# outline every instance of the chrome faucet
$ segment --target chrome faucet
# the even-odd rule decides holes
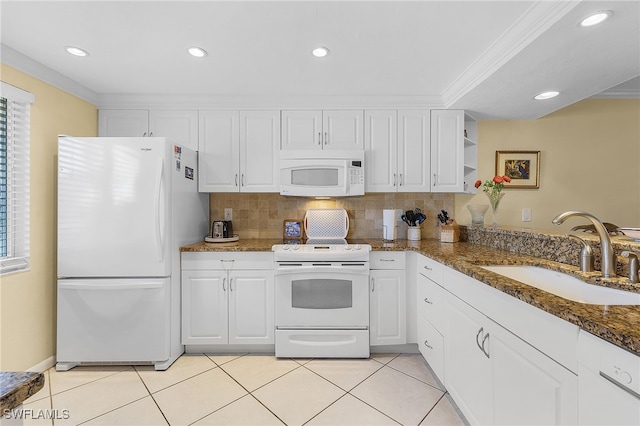
[[[629,281],[632,283],[638,283],[639,279],[640,269],[640,265],[639,260],[636,254],[628,251],[624,251],[620,254],[624,257],[629,259]]]
[[[562,224],[568,217],[577,216],[583,217],[592,222],[599,236],[601,251],[601,269],[603,277],[607,278],[616,277],[616,258],[608,232],[600,220],[590,213],[582,211],[567,211],[556,216],[552,221],[553,224],[558,225]]]

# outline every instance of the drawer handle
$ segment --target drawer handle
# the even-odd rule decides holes
[[[433,269],[426,265],[425,264],[424,269],[425,269],[429,271],[432,271]]]
[[[428,344],[428,340],[425,340],[424,343],[425,346],[430,349],[434,349],[433,348],[432,346]]]
[[[425,303],[433,305],[432,304],[434,303],[432,302],[427,298],[426,298],[424,299]]]
[[[222,287],[223,285],[223,291],[227,292],[226,291],[226,278],[223,278]]]
[[[385,262],[393,262],[396,260],[394,259],[380,259],[380,261]]]
[[[488,348],[485,350],[485,343],[489,338],[490,334],[488,332],[484,337],[482,341],[482,351],[488,359],[490,356]]]
[[[479,338],[482,335],[483,331],[483,327],[481,327],[478,332],[476,336],[476,343],[479,349],[484,352],[484,351],[481,345]]]
[[[601,371],[599,371],[599,375],[610,382],[624,391],[628,393],[638,399],[640,399],[640,394],[639,394],[633,390],[626,387],[605,373]]]

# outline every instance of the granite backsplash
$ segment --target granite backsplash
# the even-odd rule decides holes
[[[575,266],[580,266],[580,258],[581,246],[578,242],[568,238],[565,233],[557,233],[513,227],[469,226],[461,226],[461,240],[498,249],[545,259]],[[616,273],[621,276],[628,276],[628,260],[619,255],[623,250],[634,252],[640,256],[640,243],[623,236],[610,236],[617,260],[616,267]],[[578,235],[588,243],[593,249],[595,261],[595,269],[600,271],[600,244],[598,235],[584,232],[571,232],[575,235]]]

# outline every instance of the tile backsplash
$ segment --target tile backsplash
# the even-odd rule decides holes
[[[316,208],[344,208],[348,213],[350,224],[348,238],[382,238],[382,209],[399,209],[403,211],[419,207],[428,218],[421,226],[422,238],[438,238],[438,231],[436,215],[443,209],[454,215],[454,194],[418,193],[370,193],[363,196],[319,200],[301,197],[287,197],[271,193],[252,193],[248,194],[232,193],[211,193],[209,199],[211,221],[224,219],[224,208],[232,208],[234,233],[239,234],[240,238],[283,238],[283,221],[287,219],[297,219],[302,220],[307,209]],[[397,234],[399,239],[405,239],[407,234],[407,225],[399,221]]]

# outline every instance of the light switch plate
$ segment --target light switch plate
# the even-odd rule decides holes
[[[523,208],[522,211],[522,222],[530,222],[531,220],[531,208]]]

